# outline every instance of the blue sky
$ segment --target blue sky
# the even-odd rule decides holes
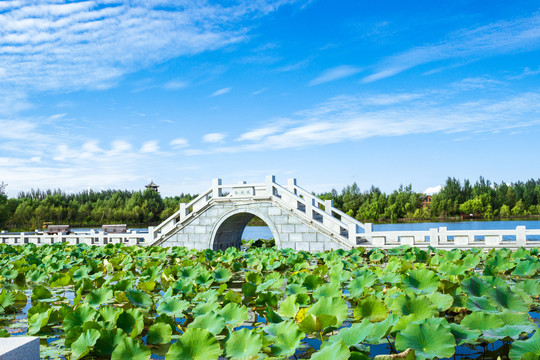
[[[85,189],[141,189],[152,177],[164,195],[206,190],[212,178],[221,177],[227,183],[264,181],[265,176],[274,173],[281,184],[293,176],[308,191],[325,191],[357,182],[364,191],[373,184],[388,192],[409,182],[417,192],[442,184],[448,176],[476,180],[480,175],[499,183],[540,177],[540,8],[537,1],[316,1],[272,0],[215,2],[151,0],[129,1],[50,1],[0,1],[0,181],[7,183],[9,196],[34,188],[58,188],[75,192]]]

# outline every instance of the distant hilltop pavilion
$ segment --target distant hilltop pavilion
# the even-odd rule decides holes
[[[159,186],[153,182],[153,179],[151,179],[151,181],[148,185],[144,186],[148,189],[151,189],[157,192],[158,192],[158,190]]]

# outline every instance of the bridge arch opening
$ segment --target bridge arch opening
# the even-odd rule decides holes
[[[240,248],[244,232],[248,224],[255,219],[261,226],[263,222],[268,227],[277,245],[278,243],[277,231],[271,222],[263,216],[250,211],[234,211],[231,213],[227,214],[221,218],[216,225],[212,234],[210,248],[216,251],[219,250],[224,250],[230,247]]]

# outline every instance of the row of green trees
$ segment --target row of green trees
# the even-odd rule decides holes
[[[458,216],[462,214],[473,214],[484,218],[540,215],[540,179],[508,184],[503,182],[498,184],[480,177],[473,186],[468,179],[461,183],[458,179],[448,178],[439,193],[432,196],[431,206],[421,205],[425,195],[412,190],[412,185],[402,186],[388,195],[373,185],[368,191],[362,191],[356,183],[346,187],[340,192],[334,189],[329,192],[317,195],[323,199],[332,199],[337,208],[362,221],[396,221],[400,219],[419,220],[428,220]],[[60,190],[33,190],[21,193],[14,199],[6,196],[4,183],[0,183],[0,229],[19,230],[38,229],[46,222],[83,226],[97,226],[110,223],[126,223],[130,225],[145,225],[158,223],[173,214],[179,208],[179,203],[191,201],[197,195],[181,194],[179,196],[162,198],[160,194],[152,190],[140,191],[130,191],[108,190],[96,192],[91,190],[86,190],[76,194],[68,194]]]
[[[15,198],[6,198],[4,185],[0,194],[0,229],[17,230],[40,229],[44,223],[51,222],[58,224],[69,224],[84,227],[115,223],[125,223],[131,225],[155,224],[167,218],[177,210],[180,202],[190,202],[195,196],[188,194],[180,194],[179,196],[162,198],[158,192],[148,189],[144,191],[128,191],[110,190],[98,191],[86,190],[76,194],[68,194],[60,190],[35,190],[25,193],[21,193]]]
[[[466,180],[462,183],[458,179],[449,177],[439,193],[432,196],[431,206],[422,206],[425,194],[412,191],[412,185],[403,186],[387,195],[378,188],[373,186],[367,191],[361,191],[356,183],[346,187],[340,193],[336,190],[318,195],[324,199],[333,199],[336,207],[359,220],[366,221],[395,221],[399,219],[426,220],[459,216],[463,214],[471,214],[485,218],[540,215],[540,179],[508,184],[504,182],[497,184],[480,177],[473,186],[470,181]]]

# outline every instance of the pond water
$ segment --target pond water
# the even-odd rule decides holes
[[[373,224],[373,231],[388,231],[411,230],[428,230],[432,228],[445,227],[449,230],[486,230],[490,229],[494,230],[505,229],[514,229],[518,226],[526,226],[527,229],[540,229],[540,220],[536,220],[534,221],[473,221],[451,222],[438,222],[416,223],[400,223],[378,224]],[[274,237],[269,227],[265,226],[247,226],[243,232],[242,239],[249,240],[265,239],[267,240]]]

